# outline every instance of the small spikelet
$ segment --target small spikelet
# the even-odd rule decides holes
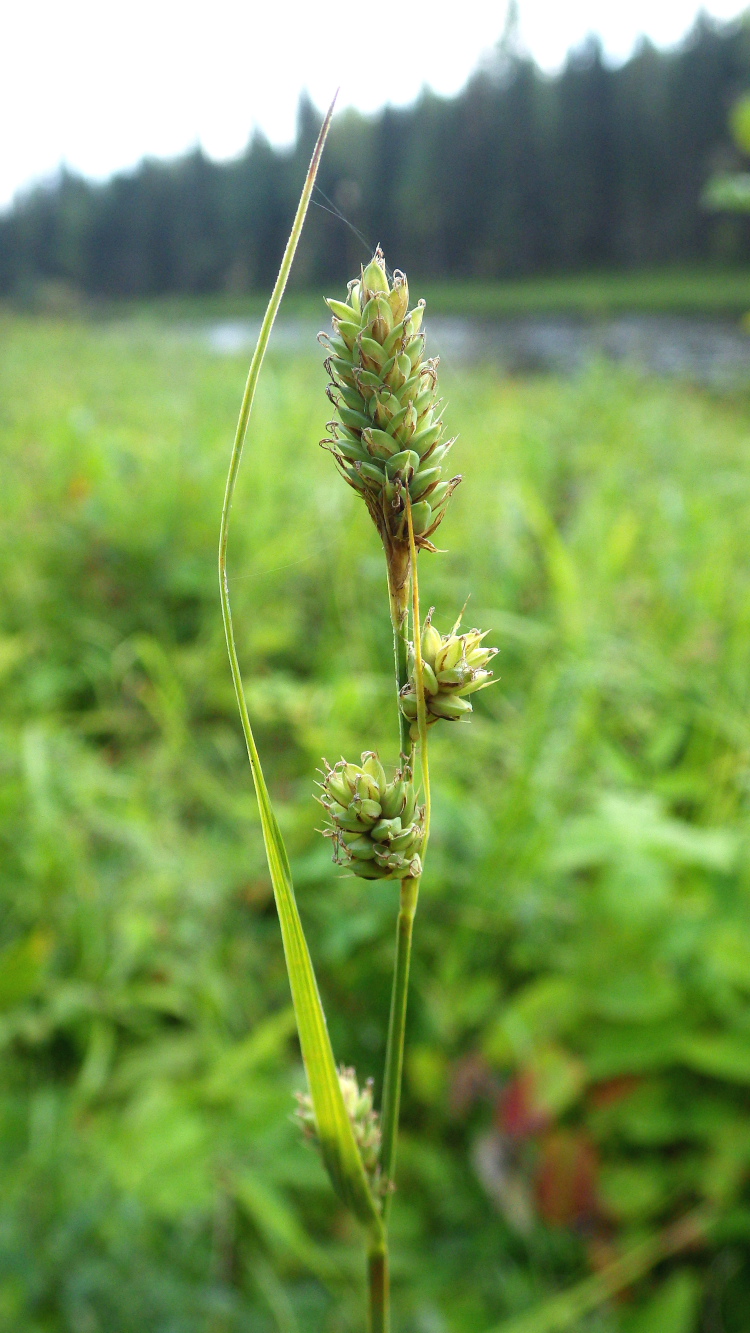
[[[483,641],[487,633],[474,628],[459,635],[460,617],[449,634],[441,635],[432,624],[432,608],[426,619],[421,638],[426,715],[428,727],[440,719],[456,721],[466,717],[473,711],[468,696],[495,683],[492,671],[488,670],[488,664],[497,653],[497,649],[483,647]],[[400,694],[401,710],[411,723],[410,732],[413,740],[418,739],[417,709],[417,694],[415,674],[415,656],[412,644],[409,656],[409,681]]]
[[[327,393],[337,412],[328,426],[331,435],[320,443],[332,453],[344,478],[362,496],[388,550],[407,542],[406,495],[411,499],[413,525],[417,547],[435,550],[430,539],[442,520],[449,499],[462,477],[443,478],[443,464],[454,440],[442,441],[443,426],[437,398],[437,361],[424,358],[424,335],[420,332],[425,302],[408,311],[408,282],[398,270],[389,281],[380,247],[357,281],[349,285],[349,302],[327,301],[333,315],[333,335],[320,334],[330,353],[325,363],[331,379]]]
[[[361,1089],[358,1083],[355,1070],[341,1065],[338,1071],[339,1082],[346,1110],[350,1120],[365,1172],[376,1199],[382,1193],[380,1178],[380,1161],[381,1133],[378,1114],[373,1107],[373,1079],[368,1079]],[[317,1144],[317,1125],[312,1100],[309,1094],[297,1093],[296,1118],[306,1137]]]
[[[375,752],[364,751],[359,765],[340,760],[332,769],[326,762],[323,774],[321,803],[328,813],[329,822],[322,832],[333,841],[333,862],[349,867],[357,877],[368,879],[404,879],[421,875],[420,849],[423,838],[423,809],[417,806],[410,768],[406,764],[390,782]]]

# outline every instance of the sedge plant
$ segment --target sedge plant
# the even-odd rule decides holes
[[[367,1251],[369,1333],[386,1333],[390,1326],[388,1222],[396,1181],[396,1157],[412,934],[430,826],[429,729],[439,722],[464,720],[471,712],[470,696],[493,681],[488,665],[494,654],[478,629],[460,633],[460,620],[444,635],[433,624],[433,610],[421,621],[417,562],[421,551],[436,551],[432,540],[461,476],[448,476],[446,464],[453,440],[446,440],[437,389],[437,360],[425,358],[424,301],[410,309],[407,277],[398,271],[389,277],[380,249],[349,285],[346,301],[328,300],[334,322],[327,343],[328,396],[334,411],[323,446],[329,450],[344,481],[363,498],[384,548],[395,657],[395,763],[387,767],[376,752],[364,749],[358,761],[324,762],[319,800],[326,814],[324,836],[331,840],[334,863],[363,880],[390,880],[398,894],[394,972],[380,1111],[376,1111],[373,1079],[360,1086],[354,1070],[336,1066],[314,970],[295,899],[288,856],[265,781],[245,699],[232,622],[226,566],[229,523],[233,497],[259,373],[300,236],[333,111],[332,104],[321,128],[281,265],[250,366],[232,452],[221,521],[219,560],[221,601],[231,670],[259,806],[265,847],[276,902],[308,1089],[298,1095],[298,1118],[305,1133],[317,1144],[336,1194],[362,1225]]]

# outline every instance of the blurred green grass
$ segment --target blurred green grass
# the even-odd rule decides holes
[[[440,535],[450,554],[425,558],[421,594],[446,629],[471,591],[467,621],[491,629],[501,684],[479,696],[471,727],[444,727],[433,743],[434,830],[416,933],[399,1195],[393,1211],[397,1333],[480,1333],[588,1273],[625,1245],[708,1199],[722,1218],[711,1245],[670,1262],[587,1330],[674,1333],[719,1326],[740,1333],[750,1289],[747,1112],[750,1083],[750,543],[750,401],[647,380],[601,364],[575,380],[502,380],[490,371],[441,374],[462,484]],[[214,569],[218,514],[245,362],[212,355],[197,336],[140,322],[96,325],[5,317],[0,324],[1,553],[0,630],[0,1059],[0,1328],[35,1333],[163,1331],[346,1333],[360,1329],[361,1278],[358,1242],[289,1118],[293,1089],[302,1085],[277,922],[226,666]],[[230,561],[235,616],[253,718],[284,828],[338,1058],[380,1077],[395,907],[394,887],[337,878],[320,837],[312,784],[320,759],[375,746],[395,761],[389,632],[382,561],[369,520],[317,444],[326,423],[323,369],[313,357],[271,358],[264,373],[237,502]]]

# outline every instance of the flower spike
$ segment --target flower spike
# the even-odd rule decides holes
[[[386,272],[383,254],[379,247],[370,263],[363,269],[359,280],[349,284],[349,302],[327,300],[333,315],[333,336],[324,335],[330,353],[325,364],[331,378],[327,393],[336,410],[336,417],[328,424],[329,436],[320,443],[332,453],[345,480],[363,497],[387,550],[408,545],[406,526],[406,495],[411,499],[413,526],[417,548],[435,550],[430,538],[443,519],[449,498],[462,479],[459,475],[444,478],[444,463],[454,440],[443,440],[442,414],[436,397],[438,360],[424,358],[424,335],[420,332],[425,304],[422,300],[410,311],[406,275],[396,271],[391,282]]]

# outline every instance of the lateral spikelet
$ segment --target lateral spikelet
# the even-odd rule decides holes
[[[321,802],[328,814],[329,822],[323,833],[333,841],[334,863],[347,866],[356,876],[367,879],[419,877],[422,870],[419,852],[424,832],[424,809],[416,805],[416,793],[408,764],[389,782],[376,753],[364,751],[359,765],[341,760],[332,768],[326,763],[323,774]]]
[[[381,1193],[380,1178],[380,1161],[381,1133],[378,1114],[373,1107],[373,1081],[370,1077],[360,1089],[354,1069],[341,1065],[337,1072],[345,1107],[349,1117],[368,1181],[376,1197]],[[296,1119],[308,1139],[318,1145],[318,1131],[312,1099],[308,1094],[299,1092],[295,1094],[297,1100]]]
[[[416,546],[435,550],[429,539],[444,517],[448,500],[462,477],[444,477],[445,460],[454,440],[443,441],[443,423],[437,396],[437,359],[424,358],[424,334],[420,332],[425,304],[422,300],[410,311],[407,277],[397,270],[390,282],[380,247],[362,273],[348,285],[348,301],[327,300],[333,315],[333,335],[320,334],[330,353],[325,363],[331,380],[327,391],[336,413],[327,427],[331,435],[320,443],[332,453],[346,481],[362,496],[388,550],[407,542],[406,493],[410,497]]]
[[[486,668],[498,649],[484,647],[486,633],[474,628],[459,635],[460,617],[449,634],[441,635],[431,622],[434,607],[426,618],[421,638],[425,702],[428,727],[440,719],[455,721],[465,718],[473,711],[468,696],[494,683],[493,673]],[[418,740],[416,670],[414,647],[410,644],[409,661],[409,681],[399,695],[402,712],[411,721],[410,734],[414,740]]]

